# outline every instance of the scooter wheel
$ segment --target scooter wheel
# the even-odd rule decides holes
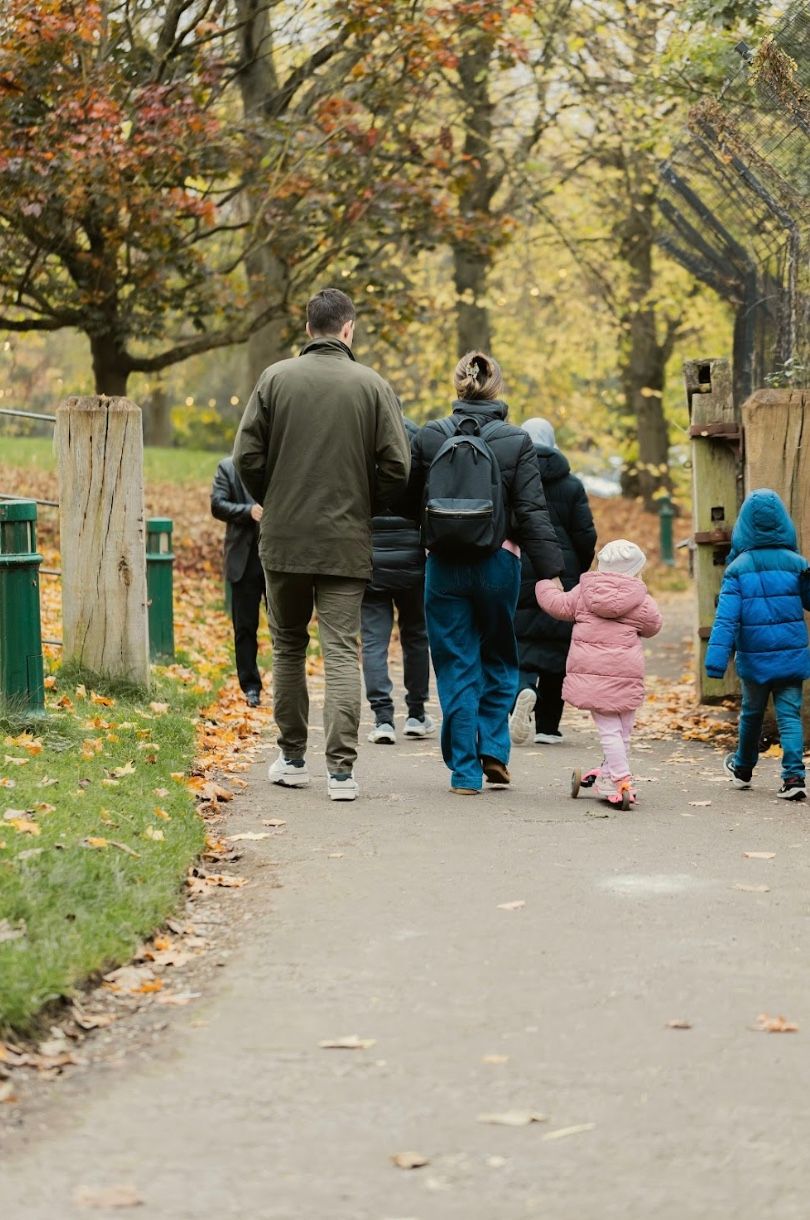
[[[572,798],[577,798],[581,784],[581,771],[577,769],[572,772],[571,781],[570,794]]]
[[[629,810],[631,802],[630,793],[625,789],[622,793],[621,803],[621,807],[623,811]]]

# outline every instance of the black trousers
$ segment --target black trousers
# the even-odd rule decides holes
[[[259,615],[260,604],[266,599],[265,577],[257,552],[254,547],[242,579],[231,584],[231,600],[236,666],[240,686],[243,691],[261,691],[262,683],[257,664]]]
[[[535,725],[537,733],[553,733],[558,732],[564,705],[561,693],[565,672],[541,671],[539,674],[521,670],[520,675],[520,689],[528,688],[536,691],[537,699],[535,706]]]
[[[410,717],[423,719],[429,686],[429,651],[424,608],[424,587],[421,581],[415,588],[385,592],[367,590],[364,596],[361,613],[362,653],[363,672],[367,697],[375,716],[377,724],[394,722],[393,685],[388,672],[388,653],[396,609],[403,660],[407,710]]]

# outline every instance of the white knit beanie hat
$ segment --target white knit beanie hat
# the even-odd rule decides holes
[[[529,435],[534,445],[541,445],[551,449],[556,448],[555,432],[551,423],[546,419],[539,417],[533,417],[523,422],[521,426]]]
[[[597,567],[599,572],[618,574],[629,576],[636,576],[642,569],[646,562],[646,555],[637,545],[625,539],[620,539],[607,543],[597,554]]]

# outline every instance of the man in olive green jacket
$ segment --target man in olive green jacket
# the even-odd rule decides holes
[[[329,796],[336,800],[353,800],[359,791],[354,775],[361,704],[359,657],[360,610],[366,584],[372,573],[371,518],[375,509],[405,489],[410,467],[410,450],[395,392],[375,371],[358,363],[351,350],[356,315],[351,299],[338,289],[326,289],[313,296],[307,305],[307,343],[299,357],[274,363],[262,373],[245,410],[234,445],[234,465],[247,490],[263,508],[259,548],[267,580],[269,618],[273,640],[273,690],[280,754],[269,770],[271,781],[286,787],[304,787],[310,782],[305,760],[309,705],[305,668],[309,621],[316,610],[325,672],[324,727]]]

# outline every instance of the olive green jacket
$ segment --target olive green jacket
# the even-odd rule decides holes
[[[260,554],[265,570],[369,579],[372,572],[371,520],[374,510],[405,490],[410,468],[410,449],[397,399],[389,384],[371,369],[357,362],[349,348],[338,339],[329,337],[308,342],[299,357],[277,362],[263,371],[247,405],[235,439],[233,461],[245,487],[264,510],[260,528]]]

